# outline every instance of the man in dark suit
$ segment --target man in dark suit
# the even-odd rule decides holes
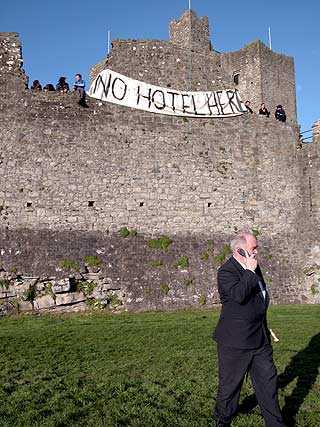
[[[277,398],[277,373],[273,361],[269,330],[267,326],[266,313],[269,302],[269,297],[263,277],[256,258],[258,251],[256,237],[249,232],[241,232],[231,241],[232,257],[222,265],[218,271],[218,287],[222,308],[219,321],[214,334],[218,350],[219,384],[215,410],[214,414],[217,421],[217,426],[226,427],[231,425],[231,420],[237,409],[238,405],[241,387],[246,373],[250,374],[251,379],[259,405],[267,427],[279,427],[284,425]]]

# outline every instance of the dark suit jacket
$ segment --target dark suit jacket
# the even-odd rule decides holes
[[[269,302],[269,297],[267,292],[265,300],[258,282],[260,281],[264,289],[267,289],[259,265],[254,273],[249,270],[245,270],[235,258],[231,257],[218,271],[218,289],[222,306],[219,322],[214,333],[214,339],[220,344],[225,346],[243,349],[254,349],[270,342],[270,334],[267,326],[266,313]]]

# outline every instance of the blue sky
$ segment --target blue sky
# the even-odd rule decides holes
[[[23,44],[24,67],[31,80],[38,79],[43,83],[56,82],[60,75],[66,75],[72,84],[75,72],[80,72],[88,79],[88,72],[91,66],[105,57],[107,45],[107,31],[111,30],[111,38],[154,39],[168,39],[168,21],[180,16],[188,6],[188,0],[66,0],[45,1],[41,0],[1,0],[0,31],[14,31],[20,33]],[[320,5],[319,0],[310,0],[305,2],[285,0],[236,1],[192,0],[192,8],[201,16],[208,15],[211,26],[211,37],[214,48],[219,51],[229,51],[236,50],[257,38],[267,43],[268,26],[271,25],[273,50],[293,56],[295,60],[298,113],[302,130],[308,130],[316,119],[320,119],[320,107],[317,101],[320,93],[320,27],[319,23]]]

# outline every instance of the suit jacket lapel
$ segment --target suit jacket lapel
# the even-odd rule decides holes
[[[261,281],[263,287],[266,292],[266,296],[264,299],[263,294],[260,290],[259,295],[265,305],[268,306],[270,298],[269,297],[265,282],[259,265],[258,264],[256,271],[257,276],[258,276],[260,281]],[[245,270],[239,262],[232,256],[231,259],[231,261],[238,272],[240,276],[242,275]]]

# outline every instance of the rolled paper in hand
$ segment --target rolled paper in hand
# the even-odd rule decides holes
[[[268,329],[270,330],[270,333],[274,341],[275,342],[279,342],[279,339],[278,338],[272,329]]]

